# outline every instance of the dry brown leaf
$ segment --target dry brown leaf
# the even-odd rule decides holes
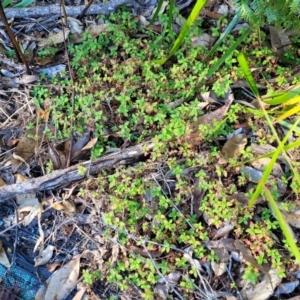
[[[20,84],[27,84],[32,83],[39,80],[39,76],[37,75],[33,75],[23,74],[19,81]]]
[[[3,248],[2,242],[0,239],[0,264],[1,264],[6,267],[8,268],[10,267],[10,263],[7,257],[5,250]]]
[[[42,39],[38,42],[38,46],[41,47],[43,47],[47,45],[63,43],[65,39],[67,39],[70,32],[69,28],[64,30],[62,30],[59,32],[58,33],[49,35],[47,38],[43,39]]]
[[[38,216],[39,213],[43,212],[43,207],[41,203],[38,203],[38,204],[34,206],[28,215],[24,217],[23,224],[24,226],[28,226],[36,216]]]
[[[285,30],[281,28],[276,28],[273,26],[269,26],[271,41],[272,48],[278,53],[276,54],[282,54],[286,51],[288,51],[288,46],[291,45],[291,41]]]
[[[109,24],[99,24],[101,25],[96,25],[91,27],[87,29],[88,33],[92,36],[93,39],[98,37],[100,33],[105,32],[109,30],[108,25]]]
[[[82,34],[83,28],[83,26],[80,20],[77,19],[72,17],[67,17],[68,24],[71,31],[71,33],[73,33]]]
[[[87,143],[82,149],[81,151],[88,150],[94,147],[96,144],[98,140],[97,136],[96,138],[94,138]]]
[[[277,286],[281,283],[281,279],[278,275],[276,270],[271,270],[267,273],[268,275],[259,284],[246,286],[241,292],[243,299],[254,300],[264,300],[269,298],[273,293],[276,287]]]
[[[212,261],[211,264],[211,266],[214,272],[217,277],[222,275],[226,272],[227,268],[227,263],[222,262],[218,262]]]
[[[40,255],[34,259],[35,263],[35,267],[46,264],[52,257],[54,250],[56,249],[55,246],[49,245],[48,245],[46,249],[44,249]]]
[[[202,125],[214,126],[214,124],[219,122],[223,120],[226,115],[229,108],[234,98],[233,97],[232,93],[228,92],[228,99],[225,105],[222,107],[214,111],[198,117],[196,121],[196,122],[191,123],[187,124],[186,129],[185,137],[183,139],[192,145],[196,145],[202,140],[202,136],[199,132],[199,126]]]
[[[7,185],[6,184],[2,178],[0,176],[0,187],[3,186]]]
[[[228,159],[237,157],[241,155],[242,149],[243,151],[247,143],[247,138],[245,134],[238,134],[236,135],[235,135],[230,139],[226,142],[221,151],[221,153],[224,159]]]
[[[8,141],[7,141],[6,145],[9,147],[11,147],[18,143],[20,140],[21,139],[12,139]]]
[[[43,105],[44,109],[38,108],[36,110],[37,116],[40,121],[41,119],[41,122],[46,123],[48,122],[50,111],[51,104],[51,100],[48,98],[46,98],[43,103]]]
[[[80,262],[80,255],[75,256],[70,262],[55,272],[49,279],[44,299],[49,299],[62,300],[66,298],[75,287],[78,279],[79,274]]]
[[[60,262],[55,262],[51,264],[47,264],[47,268],[49,272],[51,272],[55,271],[58,267],[60,267],[62,263]]]
[[[16,158],[11,159],[12,171],[14,173],[16,173],[18,168],[22,165],[23,161],[27,162],[26,161],[32,157],[35,153],[35,149],[36,143],[42,140],[44,129],[45,131],[46,125],[42,124],[38,129],[36,139],[29,138],[28,136],[29,134],[34,135],[36,134],[36,128],[26,131],[26,132],[21,138],[14,152],[14,154]],[[51,125],[47,127],[51,130],[53,129]]]
[[[18,173],[16,176],[16,183],[20,183],[25,181],[27,178],[23,175]]]
[[[52,204],[51,207],[56,210],[65,210],[66,209],[64,205],[63,206],[62,202],[56,202]]]
[[[65,200],[63,200],[62,203],[64,205],[66,213],[71,214],[72,214],[76,213],[76,209],[75,205],[73,201]]]
[[[48,56],[46,57],[35,57],[35,59],[34,59],[36,63],[40,66],[44,66],[48,64],[53,62],[54,58],[54,56]]]
[[[239,240],[235,240],[235,243],[234,243],[237,249],[243,254],[243,258],[252,265],[259,270],[265,274],[269,279],[269,280],[271,284],[272,280],[269,273],[268,273],[270,269],[270,266],[266,265],[262,266],[263,265],[258,264],[257,260],[253,257],[251,251],[245,246],[243,242]]]
[[[86,292],[86,288],[84,287],[82,287],[76,294],[73,298],[73,300],[82,300],[85,292]]]

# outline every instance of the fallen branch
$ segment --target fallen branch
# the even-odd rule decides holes
[[[144,150],[150,151],[154,145],[153,143],[145,143],[124,150],[119,152],[107,155],[93,161],[89,161],[75,165],[65,169],[54,171],[51,173],[40,177],[27,180],[21,183],[4,186],[0,187],[0,202],[4,201],[22,194],[26,194],[39,191],[43,191],[53,189],[63,185],[64,184],[83,179],[89,174],[92,175],[99,173],[100,170],[111,169],[121,164],[128,164],[136,161],[144,156]],[[78,168],[79,166],[87,168],[86,174],[78,174]]]
[[[57,15],[61,15],[62,13],[61,7],[58,5],[49,5],[45,6],[38,6],[26,8],[6,8],[4,11],[8,19],[13,18],[24,18],[43,17]],[[133,3],[133,0],[113,0],[109,2],[102,4],[92,4],[85,14],[86,15],[104,14],[107,15],[115,11],[117,7],[121,5]],[[78,6],[66,6],[66,14],[69,16],[77,16],[81,14],[85,7],[85,5]]]

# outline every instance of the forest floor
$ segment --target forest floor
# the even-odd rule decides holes
[[[193,5],[181,6],[173,11],[173,22],[169,23],[169,4],[165,1],[156,21],[149,25],[154,6],[151,1],[146,5],[122,6],[109,15],[87,15],[82,18],[46,16],[27,19],[18,18],[8,20],[29,64],[30,75],[17,58],[5,28],[1,25],[0,143],[0,299],[55,299],[254,299],[300,299],[299,266],[290,253],[285,238],[263,193],[252,207],[249,202],[278,145],[275,137],[260,111],[237,62],[237,53],[245,52],[261,96],[287,90],[300,83],[300,36],[271,26],[253,27],[245,39],[232,49],[233,45],[250,25],[240,19],[213,52],[209,53],[237,13],[226,1],[210,1],[188,33],[178,51],[163,65],[154,62],[167,56]],[[286,158],[280,154],[267,181],[267,187],[275,199],[294,239],[298,242],[300,223],[298,190]],[[274,121],[281,107],[266,107],[273,119],[278,137],[282,140],[298,117]],[[291,149],[287,154],[299,169],[299,150]],[[296,143],[300,128],[294,126],[294,132],[286,144]],[[224,63],[216,67],[225,55]]]

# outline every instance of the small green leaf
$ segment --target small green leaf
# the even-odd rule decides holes
[[[250,87],[253,93],[256,97],[259,97],[259,92],[254,79],[251,73],[245,54],[241,52],[242,53],[239,53],[237,58],[241,68]]]
[[[153,16],[148,26],[147,27],[151,26],[157,18],[161,8],[164,1],[165,0],[160,0]]]
[[[269,205],[277,219],[283,233],[292,253],[296,258],[298,262],[298,265],[300,262],[300,254],[299,249],[294,240],[291,234],[288,226],[284,219],[284,218],[277,205],[269,189],[265,186],[263,186],[263,187],[267,201],[268,201]]]
[[[174,4],[174,0],[170,0],[169,12],[168,27],[169,31],[173,30],[172,29],[173,16]]]

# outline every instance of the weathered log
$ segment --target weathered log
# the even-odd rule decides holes
[[[0,202],[10,199],[19,195],[35,192],[49,190],[56,188],[58,188],[64,184],[83,179],[89,174],[92,175],[96,174],[105,169],[111,169],[120,164],[129,164],[137,161],[144,156],[144,151],[150,151],[154,145],[153,143],[146,143],[134,146],[116,153],[110,154],[99,158],[93,161],[89,161],[72,166],[62,170],[53,171],[52,173],[36,178],[26,180],[21,183],[13,184],[0,187]],[[87,168],[86,174],[78,174],[78,168],[79,166]]]
[[[43,17],[57,15],[62,15],[62,8],[58,5],[49,5],[45,6],[39,6],[24,8],[7,8],[4,10],[7,18],[30,18]],[[86,15],[104,14],[107,15],[115,11],[117,7],[121,5],[133,3],[133,0],[112,0],[107,3],[101,4],[92,4],[85,14]],[[78,6],[66,6],[66,14],[69,16],[76,16],[80,15],[85,7],[85,5]]]

